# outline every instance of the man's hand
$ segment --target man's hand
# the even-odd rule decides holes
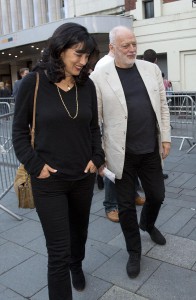
[[[163,150],[162,157],[164,159],[168,156],[170,151],[171,145],[171,143],[167,142],[163,142],[162,145]]]
[[[54,169],[49,166],[50,165],[45,164],[41,172],[40,171],[40,175],[36,178],[42,179],[47,178],[50,176],[50,173],[55,173],[58,171]]]
[[[103,164],[98,170],[98,174],[103,177],[104,177],[104,172],[103,171],[106,165],[107,164]]]

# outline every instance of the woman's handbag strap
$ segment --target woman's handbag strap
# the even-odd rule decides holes
[[[33,113],[32,127],[31,130],[31,143],[32,147],[34,147],[35,131],[35,121],[36,109],[36,105],[37,95],[39,84],[39,74],[40,73],[36,72],[36,82],[34,94],[34,98]]]

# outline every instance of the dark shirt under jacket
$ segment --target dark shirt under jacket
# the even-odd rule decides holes
[[[86,176],[84,169],[91,159],[98,168],[104,163],[104,153],[101,147],[101,139],[100,130],[98,125],[97,106],[97,98],[94,84],[89,78],[83,86],[77,86],[78,90],[78,105],[79,103],[78,115],[76,119],[71,119],[65,109],[59,96],[56,85],[50,82],[44,72],[40,72],[40,79],[37,100],[36,116],[35,135],[35,151],[31,148],[28,126],[32,123],[33,105],[33,97],[35,86],[35,73],[33,72],[23,78],[16,101],[14,122],[13,123],[13,143],[16,154],[20,162],[22,162],[27,170],[31,175],[38,176],[45,163],[58,170],[58,172],[63,173],[67,180],[77,180]],[[76,111],[76,89],[74,86],[70,91],[66,92],[60,89],[62,97],[71,115],[74,116]]]
[[[155,148],[156,142],[156,117],[149,98],[146,88],[140,75],[135,64],[134,64],[132,68],[125,69],[116,67],[124,92],[126,100],[128,112],[127,130],[126,143],[126,150],[128,153],[139,154],[144,154],[153,152]]]

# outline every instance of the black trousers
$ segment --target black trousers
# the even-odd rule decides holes
[[[83,260],[85,256],[85,245],[87,237],[90,209],[93,193],[95,177],[95,174],[90,174],[82,180],[72,181],[66,181],[63,175],[56,173],[45,179],[31,178],[33,194],[37,212],[39,216],[44,232],[48,254],[48,278],[49,300],[72,300],[72,293],[70,277],[70,270],[71,266],[81,266]]]
[[[157,148],[153,153],[137,155],[133,154],[126,154],[125,159],[123,173],[121,181],[116,179],[115,184],[116,188],[119,212],[119,220],[125,239],[128,253],[134,252],[141,255],[141,241],[137,216],[135,202],[135,177],[137,173],[141,181],[142,186],[145,192],[146,200],[141,213],[140,221],[145,228],[150,231],[153,227],[157,218],[160,208],[165,196],[165,189],[160,156]]]

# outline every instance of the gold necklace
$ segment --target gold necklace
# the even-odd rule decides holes
[[[71,115],[64,102],[58,86],[57,85],[57,90],[62,103],[66,111],[70,118],[75,119],[78,115],[78,95],[77,86],[75,82],[74,86],[75,84],[76,92],[76,111],[75,116],[71,116]],[[70,88],[68,85],[68,90],[70,90]]]

